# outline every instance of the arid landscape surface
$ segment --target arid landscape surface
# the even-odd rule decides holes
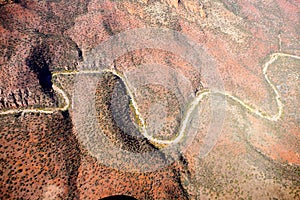
[[[299,111],[300,37],[300,2],[296,0],[163,0],[159,1],[149,0],[63,0],[59,1],[17,0],[0,0],[0,175],[0,199],[100,199],[105,198],[126,199],[125,195],[137,199],[273,199],[300,199],[300,115]],[[114,58],[108,67],[101,58]],[[143,46],[133,50],[130,45]],[[126,32],[133,36],[126,39]],[[124,52],[118,55],[118,47]]]

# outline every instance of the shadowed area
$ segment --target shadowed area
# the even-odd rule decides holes
[[[125,150],[133,152],[145,152],[157,150],[157,148],[153,145],[145,138],[143,137],[138,128],[138,123],[137,117],[134,111],[130,102],[130,98],[127,93],[125,86],[121,79],[111,73],[105,73],[100,79],[96,93],[96,110],[97,110],[100,127],[105,135],[117,146]]]
[[[114,195],[116,196],[111,196],[100,199],[98,200],[138,200],[135,198],[130,196],[122,195]]]
[[[26,59],[26,63],[29,67],[37,76],[40,84],[43,89],[44,93],[45,92],[49,94],[52,88],[52,77],[51,73],[49,69],[49,65],[52,63],[51,58],[49,54],[49,47],[46,45],[42,44],[35,47],[31,52],[30,56]]]

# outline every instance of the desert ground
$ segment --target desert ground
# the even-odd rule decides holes
[[[300,117],[299,113],[300,35],[300,2],[293,0],[246,0],[159,0],[87,0],[56,1],[18,0],[0,0],[0,192],[0,199],[150,199],[192,199],[234,199],[285,200],[300,199]]]

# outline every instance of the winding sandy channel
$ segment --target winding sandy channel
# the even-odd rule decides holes
[[[277,105],[279,111],[274,115],[270,115],[252,106],[247,104],[237,97],[233,96],[227,92],[223,93],[219,92],[213,92],[209,90],[205,90],[199,91],[196,95],[195,99],[191,102],[183,118],[179,131],[176,138],[172,140],[163,140],[157,139],[148,134],[146,128],[145,122],[139,110],[138,105],[135,100],[134,95],[130,88],[130,84],[127,80],[127,78],[120,73],[114,70],[92,71],[79,71],[55,72],[51,75],[54,77],[60,75],[69,75],[81,73],[82,74],[89,74],[106,72],[110,72],[119,77],[123,82],[132,101],[132,104],[139,119],[142,125],[140,128],[142,133],[149,141],[154,142],[160,144],[173,144],[178,142],[184,137],[184,133],[187,127],[187,125],[190,119],[191,115],[203,98],[213,93],[224,95],[229,98],[235,101],[248,110],[249,112],[267,120],[275,122],[279,120],[283,112],[283,108],[284,106],[280,99],[281,99],[280,93],[270,80],[267,73],[270,65],[280,57],[288,57],[296,59],[300,59],[300,56],[282,53],[275,53],[270,55],[270,59],[264,64],[263,69],[263,74],[265,79],[274,92]],[[53,113],[57,111],[65,111],[69,109],[70,105],[70,100],[65,92],[60,88],[53,83],[53,89],[63,97],[65,104],[63,107],[49,108],[23,109],[13,109],[2,111],[0,111],[0,115],[5,115],[21,113],[40,113],[49,114]]]

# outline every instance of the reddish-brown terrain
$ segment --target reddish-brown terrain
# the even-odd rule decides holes
[[[201,0],[156,0],[88,0],[39,1],[35,0],[0,0],[0,190],[0,199],[100,199],[115,195],[125,195],[141,199],[300,199],[300,147],[299,110],[300,22],[300,2],[296,0],[219,0],[215,1]],[[271,121],[258,116],[233,99],[227,98],[226,117],[216,144],[205,156],[201,155],[201,147],[205,145],[212,115],[210,98],[203,98],[196,111],[199,115],[189,125],[197,124],[196,130],[186,145],[176,151],[176,159],[155,170],[135,171],[137,162],[130,158],[120,158],[124,168],[117,167],[98,158],[96,154],[89,151],[95,146],[87,148],[73,119],[77,111],[72,102],[68,109],[49,113],[19,112],[15,110],[62,108],[67,101],[55,89],[54,84],[62,89],[70,100],[75,96],[77,78],[75,74],[90,59],[94,49],[115,35],[136,28],[166,28],[180,32],[203,47],[212,59],[224,85],[224,92],[269,115],[276,114],[278,108],[273,90],[266,80],[263,69],[273,53],[285,53],[289,56],[280,56],[270,65],[267,73],[272,83],[278,90],[283,107],[283,115],[276,121]],[[159,121],[165,122],[166,128],[154,134],[157,138],[169,140],[176,137],[186,106],[186,101],[176,97],[177,93],[189,99],[209,85],[202,72],[198,71],[182,56],[184,52],[173,53],[162,49],[147,48],[127,52],[114,60],[114,68],[123,75],[138,69],[145,81],[148,74],[153,82],[137,89],[137,102],[148,126],[155,132]],[[120,78],[108,72],[100,76],[95,95],[95,105],[99,127],[116,148],[134,153],[155,152],[158,157],[148,161],[154,166],[157,159],[167,157],[166,146],[142,138],[139,128],[141,122],[134,110],[125,86]],[[155,63],[171,68],[172,73],[185,77],[190,83],[180,83],[175,75],[171,78],[164,74],[152,73],[143,68],[148,63]],[[160,81],[179,85],[173,88],[159,86]],[[61,72],[75,72],[68,74],[53,75]],[[156,102],[162,103],[153,107]]]

